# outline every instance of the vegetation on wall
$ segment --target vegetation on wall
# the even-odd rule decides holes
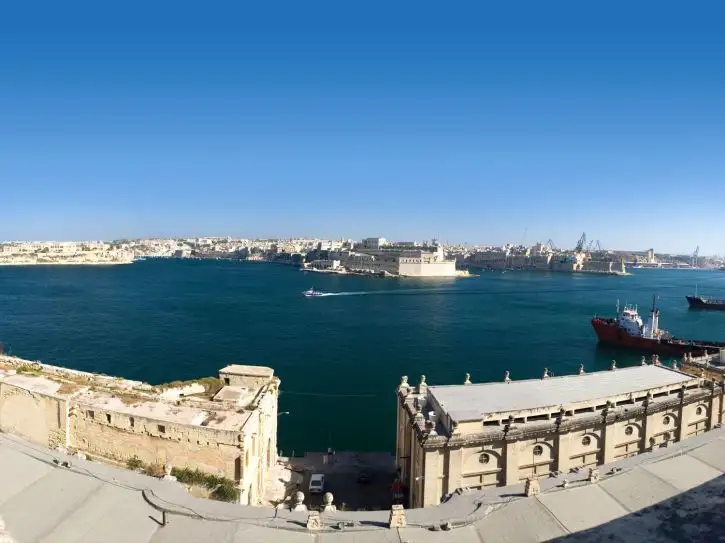
[[[171,473],[179,482],[192,485],[200,486],[211,490],[210,498],[222,501],[226,501],[233,502],[238,501],[240,492],[233,480],[220,476],[203,472],[197,469],[183,468],[172,468]]]

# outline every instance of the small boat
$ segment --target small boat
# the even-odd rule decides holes
[[[321,296],[323,293],[321,291],[317,291],[312,288],[309,289],[303,292],[304,297],[308,297]]]

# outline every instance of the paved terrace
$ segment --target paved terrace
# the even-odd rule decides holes
[[[81,543],[102,542],[145,543],[340,542],[394,542],[471,543],[560,541],[564,543],[646,541],[666,542],[722,540],[725,529],[725,431],[718,429],[675,445],[649,453],[601,469],[601,481],[589,484],[586,474],[567,474],[568,486],[563,489],[561,476],[542,480],[540,496],[524,498],[522,485],[460,494],[436,508],[406,511],[408,527],[392,530],[387,528],[388,512],[331,512],[322,515],[323,528],[313,534],[306,529],[307,513],[248,507],[197,499],[188,495],[178,483],[156,479],[53,452],[3,434],[0,438],[0,516],[12,541],[19,543]],[[162,511],[166,511],[167,525],[162,525]],[[440,527],[450,521],[450,530]]]

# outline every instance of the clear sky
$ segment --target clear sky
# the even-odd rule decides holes
[[[608,3],[607,11],[586,12],[581,1],[558,13],[517,3],[512,13],[421,3],[346,8],[300,3],[269,3],[271,15],[203,3],[102,12],[97,2],[77,16],[62,8],[24,6],[28,13],[6,13],[0,26],[0,239],[93,239],[166,235],[317,236],[324,237],[381,235],[391,239],[438,239],[474,243],[528,242],[552,240],[559,246],[573,246],[583,230],[606,248],[691,252],[697,244],[703,253],[725,253],[725,40],[721,34],[722,14],[697,4],[680,4],[680,12],[659,2],[635,14],[627,4]]]

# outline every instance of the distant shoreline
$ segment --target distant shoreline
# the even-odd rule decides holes
[[[9,267],[34,266],[111,266],[133,264],[133,260],[129,261],[111,262],[35,262],[0,262],[0,267],[4,266]]]

